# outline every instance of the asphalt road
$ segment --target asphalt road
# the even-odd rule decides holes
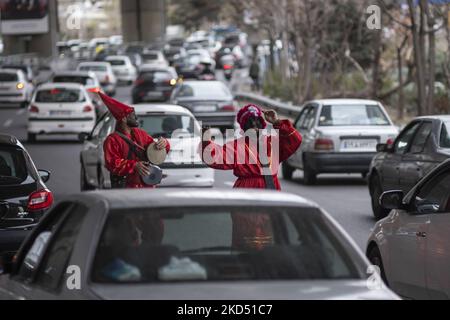
[[[338,221],[363,250],[369,233],[375,221],[372,217],[370,206],[370,198],[365,181],[358,175],[329,175],[319,176],[317,186],[303,186],[302,181],[302,173],[299,171],[294,173],[294,181],[285,181],[280,178],[283,191],[298,194],[316,202],[326,210]],[[38,137],[38,142],[31,144],[26,142],[26,109],[0,107],[0,132],[5,132],[14,135],[22,141],[39,169],[46,169],[51,171],[51,177],[47,185],[54,193],[56,200],[66,194],[79,192],[80,180],[80,169],[79,154],[81,150],[81,145],[78,141],[76,136],[60,136]],[[215,188],[231,188],[235,179],[231,172],[215,171]],[[130,102],[130,87],[118,87],[116,98],[125,102]],[[243,71],[238,73],[230,85],[234,90],[237,81],[244,81],[247,74]]]

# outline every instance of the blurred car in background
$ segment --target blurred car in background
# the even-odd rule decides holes
[[[207,126],[218,127],[222,129],[231,128],[235,128],[235,119],[237,112],[237,105],[231,92],[227,86],[222,81],[200,81],[190,80],[183,82],[174,89],[171,98],[171,103],[181,105],[189,109],[199,121],[202,121],[202,126]]]
[[[183,107],[165,104],[139,104],[134,107],[140,123],[140,127],[146,131],[154,138],[164,137],[170,142],[171,149],[164,163],[158,166],[163,170],[165,177],[158,187],[212,187],[214,183],[214,172],[202,162],[198,150],[201,134],[201,127],[190,111]],[[90,135],[80,137],[85,140],[80,156],[81,166],[81,191],[97,188],[111,188],[109,171],[105,168],[104,163],[103,143],[107,136],[114,131],[116,120],[109,114],[100,119],[93,131]]]
[[[19,248],[24,239],[28,236],[32,229],[53,203],[53,194],[44,183],[50,179],[50,172],[43,170],[37,170],[30,156],[27,151],[18,139],[8,134],[0,133],[0,256],[5,255],[12,257]]]
[[[347,99],[325,99],[307,102],[303,107],[294,124],[303,137],[302,145],[289,159],[282,164],[283,178],[292,179],[293,172],[297,169],[302,169],[304,177],[302,181],[306,184],[314,184],[319,173],[361,173],[365,178],[370,169],[370,164],[377,151],[376,147],[378,143],[384,143],[395,138],[398,134],[398,130],[383,107],[379,102],[371,100]]]
[[[211,57],[208,51],[204,49],[197,49],[193,50],[189,50],[186,54],[186,57],[182,63],[178,65],[179,75],[186,79],[197,79],[198,75],[201,70],[200,66],[201,62],[206,60],[210,61],[212,69],[215,70],[216,66],[215,61]]]
[[[31,66],[20,64],[3,64],[2,66],[1,64],[1,69],[14,69],[23,71],[26,77],[26,81],[33,83],[35,76],[34,72]]]
[[[399,299],[396,295],[383,285],[377,273],[368,276],[369,262],[343,229],[323,210],[315,204],[296,195],[260,190],[208,190],[172,188],[149,190],[136,189],[87,192],[65,197],[41,221],[24,243],[12,264],[6,267],[0,279],[0,299],[19,297],[23,299],[169,299],[173,300],[200,299],[232,300],[319,299]],[[79,266],[85,273],[80,280],[80,289],[74,290],[66,284],[68,266]],[[265,229],[264,238],[252,230]],[[370,287],[369,280],[382,285]],[[235,222],[245,221],[245,229]],[[136,238],[136,228],[143,237]],[[55,258],[62,263],[54,264]]]
[[[146,50],[141,54],[142,58],[142,64],[145,65],[154,65],[160,67],[168,67],[169,65],[162,52],[157,50]]]
[[[37,88],[30,104],[28,111],[28,142],[35,142],[38,135],[57,134],[71,134],[88,133],[92,131],[96,121],[96,110],[93,102],[84,86],[76,83],[50,83],[41,85]]]
[[[34,85],[28,81],[25,75],[22,70],[16,69],[0,69],[0,105],[18,105],[23,108],[27,107],[31,99],[34,89]]]
[[[405,194],[421,179],[429,172],[438,165],[450,157],[450,116],[444,115],[430,116],[420,117],[413,120],[404,128],[395,140],[391,140],[389,144],[382,143],[377,146],[378,153],[372,160],[368,179],[369,183],[369,188],[374,216],[378,219],[385,217],[389,212],[380,206],[379,199],[383,192],[389,190],[402,190]]]
[[[106,62],[96,62],[92,61],[90,62],[82,62],[77,66],[77,71],[91,71],[95,73],[97,77],[100,82],[102,88],[105,93],[110,96],[114,96],[116,92],[117,81],[110,63]]]
[[[122,82],[131,85],[136,79],[137,73],[137,69],[132,63],[129,57],[125,55],[115,55],[106,57],[105,62],[110,63],[115,76],[119,82]]]
[[[178,82],[178,76],[174,68],[170,67],[162,67],[151,65],[149,66],[143,65],[140,70],[137,78],[132,88],[132,99],[133,103],[137,103],[153,101],[166,101],[170,99],[170,96],[175,86]]]

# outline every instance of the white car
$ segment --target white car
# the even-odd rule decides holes
[[[282,172],[285,179],[292,179],[293,172],[297,169],[302,169],[304,174],[304,184],[314,184],[319,173],[361,173],[364,178],[369,170],[371,161],[376,153],[376,144],[385,143],[390,139],[394,139],[398,133],[398,129],[393,123],[383,106],[378,101],[357,99],[325,99],[307,102],[303,107],[294,124],[296,129],[300,132],[303,138],[301,146],[282,166]]]
[[[26,107],[31,99],[34,88],[33,84],[27,81],[25,74],[21,70],[13,69],[0,69],[0,105],[8,104],[17,104],[22,107]]]
[[[371,262],[380,267],[382,276],[393,291],[406,298],[421,299],[450,299],[450,160],[446,160],[423,178],[405,195],[402,191],[397,190],[384,192],[380,198],[380,204],[383,208],[391,211],[387,217],[377,222],[369,237],[366,253]]]
[[[117,79],[113,71],[111,64],[108,62],[96,62],[92,61],[90,62],[82,62],[77,66],[77,71],[91,71],[95,73],[105,93],[111,96],[115,95],[117,83]]]
[[[72,134],[87,133],[91,132],[96,122],[96,114],[95,107],[87,91],[83,85],[72,83],[50,83],[41,85],[37,88],[34,94],[28,110],[28,141],[32,142],[36,140],[37,135],[48,134]]]
[[[137,72],[136,67],[132,64],[131,60],[128,56],[124,55],[118,55],[114,56],[110,56],[106,57],[105,61],[111,64],[112,69],[118,81],[124,82],[130,85],[134,81],[135,81],[137,76]]]
[[[161,51],[153,50],[146,50],[141,54],[142,60],[142,64],[149,65],[155,65],[159,67],[168,67],[169,65],[166,59]]]
[[[161,187],[212,187],[214,183],[214,170],[206,166],[202,161],[198,152],[201,133],[200,125],[191,112],[187,109],[181,106],[165,104],[138,104],[133,106],[140,122],[140,126],[155,138],[162,137],[168,138],[171,148],[165,162],[160,165],[166,177],[162,180]],[[98,123],[92,133],[87,138],[81,156],[81,177],[81,190],[87,190],[97,188],[111,188],[110,175],[104,165],[103,143],[105,139],[115,128],[115,120],[110,114],[106,114]]]

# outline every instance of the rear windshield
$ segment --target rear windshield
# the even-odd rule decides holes
[[[185,115],[165,114],[156,114],[152,115],[143,115],[139,116],[140,127],[149,133],[152,137],[157,138],[162,137],[167,138],[171,138],[174,131],[178,134],[186,133],[184,134],[194,135],[194,130],[197,129],[196,132],[199,132],[199,128],[195,128],[195,123],[194,119],[190,116]]]
[[[106,60],[113,66],[118,66],[125,65],[125,61],[123,60]]]
[[[179,90],[176,95],[178,97],[187,97],[210,98],[211,100],[232,99],[231,93],[222,83],[218,82],[204,81],[206,82],[198,82],[194,84],[184,84]]]
[[[155,81],[164,81],[173,79],[173,75],[169,72],[161,71],[149,71],[147,72],[142,72],[139,77],[140,78],[144,80]]]
[[[319,126],[357,126],[380,125],[388,125],[390,124],[386,116],[378,105],[324,105],[322,109],[319,120]]]
[[[82,71],[105,72],[107,71],[107,67],[105,66],[82,66],[78,69],[81,71]]]
[[[18,78],[17,74],[11,73],[0,73],[0,81],[5,82],[13,82],[18,81]]]
[[[77,76],[56,76],[53,78],[53,82],[58,83],[78,83],[84,85],[95,85],[95,80],[89,77]]]
[[[28,171],[26,161],[22,150],[14,146],[10,146],[0,145],[0,185],[5,185],[18,184],[22,182],[26,179],[28,175]]]
[[[156,60],[158,59],[158,55],[156,54],[143,54],[142,57],[144,60]]]
[[[68,103],[83,102],[85,98],[83,94],[80,90],[76,89],[58,88],[50,89],[41,90],[37,92],[35,101],[45,103]]]
[[[111,283],[130,282],[140,283],[149,282],[168,283],[172,282],[219,281],[253,281],[312,279],[340,279],[361,278],[361,274],[321,216],[316,212],[299,212],[300,208],[267,207],[261,208],[249,207],[191,208],[136,209],[112,212],[102,233],[95,257],[92,277],[95,282]]]

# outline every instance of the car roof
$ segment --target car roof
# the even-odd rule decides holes
[[[54,74],[54,78],[56,76],[78,76],[91,77],[95,77],[95,73],[94,73],[91,71],[59,71]]]
[[[46,83],[42,84],[37,88],[40,90],[44,89],[61,88],[68,88],[84,90],[85,88],[82,84],[66,82],[57,83],[49,82],[51,83]]]
[[[349,99],[341,98],[339,99],[320,99],[308,101],[308,102],[304,104],[313,103],[317,103],[323,105],[338,105],[336,106],[343,105],[358,105],[362,104],[377,105],[380,103],[378,101],[366,99]]]
[[[140,104],[137,104],[133,105],[134,108],[137,114],[143,114],[155,112],[156,113],[177,113],[181,114],[192,115],[192,113],[186,108],[178,105],[168,104],[157,104],[144,103]]]
[[[86,61],[88,62],[84,62],[78,63],[80,64],[77,66],[82,66],[87,65],[85,66],[93,65],[106,66],[111,65],[107,62],[101,61]]]
[[[414,120],[419,119],[439,120],[448,121],[450,120],[450,115],[430,115],[426,116],[422,116],[414,118]]]
[[[208,207],[245,206],[299,207],[306,208],[320,208],[315,203],[297,195],[276,191],[272,191],[257,189],[248,189],[244,190],[234,189],[225,189],[167,188],[145,189],[123,189],[101,190],[79,193],[72,196],[68,196],[65,200],[73,200],[77,201],[81,199],[102,201],[105,202],[110,209],[120,209],[150,207],[185,207],[194,206],[199,207],[203,206]]]
[[[130,58],[126,55],[111,55],[107,56],[105,60],[115,59],[118,60],[127,60]]]
[[[8,145],[19,146],[23,147],[20,142],[15,136],[5,133],[0,133],[0,145]]]

